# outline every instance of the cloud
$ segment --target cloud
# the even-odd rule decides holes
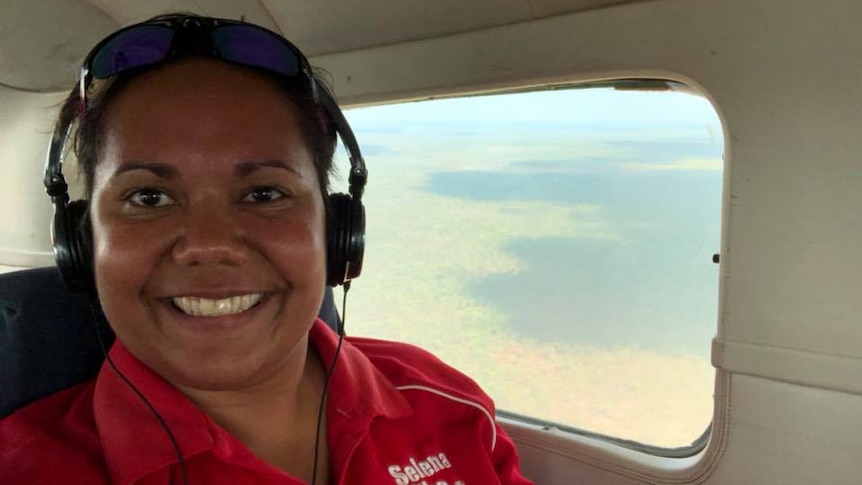
[[[719,158],[688,157],[669,163],[623,163],[618,166],[623,171],[720,171],[723,169],[723,161]]]

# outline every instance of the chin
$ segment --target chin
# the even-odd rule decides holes
[[[267,350],[265,345],[261,345],[251,351],[246,350],[214,349],[186,352],[181,355],[165,356],[163,362],[167,368],[152,368],[159,374],[177,387],[211,391],[221,391],[238,390],[259,385],[266,382],[283,371],[285,367],[290,366],[292,361],[291,356],[302,354],[303,360],[305,353],[296,351],[307,343],[304,338],[301,343],[290,349],[283,350],[272,348]]]

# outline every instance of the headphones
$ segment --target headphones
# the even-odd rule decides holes
[[[365,239],[365,212],[361,200],[367,179],[367,170],[354,134],[343,114],[329,90],[309,74],[313,95],[330,119],[348,153],[351,167],[349,178],[349,193],[327,194],[327,285],[333,287],[347,283],[360,275],[363,262]],[[56,127],[49,145],[43,182],[54,209],[51,234],[54,257],[63,280],[71,290],[96,294],[92,252],[92,229],[89,222],[87,200],[70,200],[67,185],[62,173],[63,157],[74,119],[63,125]]]

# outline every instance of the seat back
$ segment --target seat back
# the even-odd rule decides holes
[[[69,291],[62,281],[56,267],[49,267],[17,271],[0,275],[0,419],[29,403],[58,391],[95,377],[105,358],[96,333],[97,326],[107,348],[113,343],[115,337],[111,329],[103,323],[105,318],[95,318],[93,311],[102,312],[96,304],[94,309],[86,296]],[[331,288],[328,288],[318,315],[331,327],[337,329],[339,318],[334,302]]]

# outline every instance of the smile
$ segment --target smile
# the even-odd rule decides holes
[[[263,294],[261,293],[240,295],[222,299],[211,299],[195,297],[178,297],[172,298],[172,302],[175,307],[188,315],[200,317],[214,317],[238,314],[246,311],[261,301]]]

